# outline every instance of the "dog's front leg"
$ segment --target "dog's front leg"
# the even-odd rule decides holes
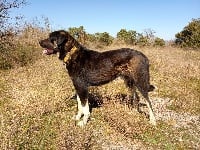
[[[83,114],[83,111],[80,98],[78,94],[77,95],[77,115],[75,116],[75,120],[78,121],[80,120]]]
[[[84,82],[75,82],[74,85],[76,89],[77,93],[77,99],[78,111],[76,117],[75,116],[76,121],[78,121],[77,125],[82,127],[87,124],[87,122],[90,116],[90,112],[88,98],[88,91],[86,86],[83,85],[85,84],[79,84]],[[81,119],[82,115],[83,117],[81,121]]]
[[[78,126],[82,127],[86,125],[90,116],[89,105],[88,99],[85,99],[87,100],[81,101],[81,108],[83,116],[83,119],[77,123]],[[79,111],[78,114],[76,115],[79,115]]]

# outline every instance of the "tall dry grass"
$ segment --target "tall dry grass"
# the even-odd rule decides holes
[[[45,38],[49,33],[49,32],[48,28],[45,29],[40,27],[36,24],[34,24],[28,23],[30,24],[25,24],[23,28],[21,30],[17,31],[10,31],[8,35],[7,33],[4,37],[0,38],[0,54],[1,52],[0,59],[0,69],[9,69],[14,68],[20,66],[24,66],[30,63],[34,63],[34,62],[42,57],[39,56],[41,56],[38,52],[38,50],[39,46],[38,41]]]
[[[200,112],[200,75],[199,77],[200,71],[200,51],[186,50],[169,47],[159,49],[144,49],[144,53],[148,56],[151,62],[151,74],[152,80],[158,88],[157,97],[167,97],[173,100],[173,104],[169,108],[181,112],[189,112],[192,114],[199,114]]]

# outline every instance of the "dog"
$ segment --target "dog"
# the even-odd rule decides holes
[[[55,32],[50,33],[48,38],[43,40],[39,41],[40,46],[45,49],[42,53],[49,55],[59,53],[59,59],[63,61],[74,86],[77,93],[77,98],[78,110],[75,119],[78,123],[76,124],[82,127],[87,124],[88,120],[90,116],[88,97],[88,86],[96,86],[108,83],[118,77],[122,77],[129,90],[133,93],[133,96],[138,97],[134,87],[136,87],[140,92],[146,101],[147,106],[149,111],[149,118],[151,124],[156,125],[156,120],[153,112],[151,103],[149,99],[148,92],[153,90],[154,86],[149,83],[150,78],[149,71],[149,61],[147,57],[142,53],[136,50],[124,48],[102,52],[99,52],[85,48],[77,41],[65,30],[53,31]]]

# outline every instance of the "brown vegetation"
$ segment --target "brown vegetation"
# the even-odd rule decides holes
[[[94,87],[90,89],[93,94],[91,97],[101,102],[98,108],[93,108],[91,120],[87,126],[83,129],[76,127],[72,118],[76,111],[76,101],[70,98],[74,95],[74,90],[72,83],[60,61],[55,57],[46,57],[41,55],[42,50],[37,46],[37,41],[48,32],[35,31],[30,28],[27,32],[24,30],[23,34],[15,39],[21,42],[26,51],[29,44],[34,48],[26,52],[31,54],[31,58],[37,57],[34,62],[28,63],[22,67],[18,66],[13,69],[7,70],[1,70],[0,83],[0,118],[1,122],[0,127],[0,149],[99,149],[119,149],[121,148],[130,149],[197,149],[200,147],[199,130],[200,97],[200,76],[200,56],[199,51],[187,50],[169,47],[162,48],[150,47],[137,48],[149,57],[151,66],[150,69],[151,79],[151,83],[157,86],[157,90],[151,94],[154,110],[159,123],[156,127],[152,127],[144,117],[136,111],[128,106],[126,102],[128,98],[125,94],[127,92],[122,80],[118,79],[110,83],[100,87]],[[114,44],[104,49],[112,49],[122,47]],[[146,110],[145,106],[142,106],[143,110]],[[28,61],[31,59],[26,57]]]

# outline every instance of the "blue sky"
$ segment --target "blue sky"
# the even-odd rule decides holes
[[[27,0],[29,4],[21,8],[14,11],[12,13],[24,15],[27,20],[30,20],[36,18],[40,18],[43,16],[49,18],[51,24],[52,30],[63,29],[67,29],[70,27],[78,27],[82,25],[88,33],[107,32],[114,36],[120,31],[120,29],[134,30],[141,33],[146,29],[152,29],[156,32],[155,35],[166,40],[170,40],[175,38],[174,35],[179,32],[190,22],[192,18],[200,18],[200,0]]]

